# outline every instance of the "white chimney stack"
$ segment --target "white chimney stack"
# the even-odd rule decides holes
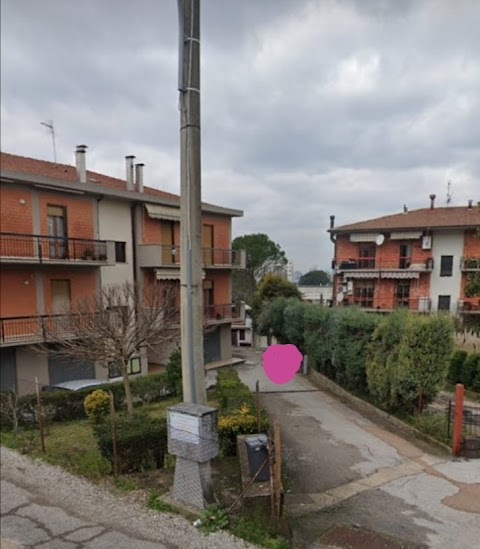
[[[125,157],[126,161],[126,176],[127,190],[133,191],[134,189],[134,162],[135,156],[131,155]]]
[[[86,153],[87,145],[78,145],[76,149],[76,154],[75,152],[76,160],[76,168],[78,180],[82,183],[87,183],[86,160]]]
[[[139,163],[135,165],[135,172],[136,190],[143,193],[144,188],[143,179],[143,169],[144,165],[143,163]]]

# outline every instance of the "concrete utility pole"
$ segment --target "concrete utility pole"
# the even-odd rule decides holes
[[[202,228],[201,213],[201,174],[200,109],[200,0],[177,0],[179,16],[179,81],[181,120],[180,134],[181,140],[181,318],[181,333],[183,392],[184,401],[188,403],[206,404],[205,376],[203,350],[203,307],[201,233]]]

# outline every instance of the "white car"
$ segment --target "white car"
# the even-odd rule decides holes
[[[89,388],[107,384],[112,382],[108,380],[86,379],[79,380],[74,380],[52,385],[45,386],[41,389],[44,391],[78,391]]]

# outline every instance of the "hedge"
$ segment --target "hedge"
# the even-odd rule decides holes
[[[42,403],[46,421],[63,422],[86,418],[84,403],[85,397],[95,390],[100,389],[113,392],[115,408],[119,411],[124,404],[125,396],[123,382],[115,382],[92,387],[79,391],[45,391],[41,393]],[[161,399],[166,395],[169,385],[166,375],[162,373],[137,378],[131,381],[132,396],[138,401],[144,403]],[[37,422],[37,396],[29,394],[19,397],[17,406],[20,425],[28,425]],[[7,392],[3,391],[0,394],[0,419],[2,427],[10,427],[11,425],[4,411],[7,399]]]
[[[164,458],[167,451],[167,424],[165,418],[160,419],[152,417],[146,413],[137,411],[131,416],[125,413],[116,415],[116,441],[119,469],[118,473],[127,473],[162,468],[164,464]],[[111,422],[107,420],[94,427],[94,433],[102,456],[113,464],[113,450]]]
[[[256,410],[253,394],[245,384],[241,382],[237,371],[232,369],[226,369],[218,371],[217,386],[217,391],[220,407],[220,415],[218,423],[218,430],[220,451],[222,455],[236,455],[237,448],[236,444],[237,436],[245,434],[254,434],[258,432]],[[268,418],[265,411],[261,409],[261,432],[265,432],[268,428]]]

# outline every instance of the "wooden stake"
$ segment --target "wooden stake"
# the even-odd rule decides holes
[[[259,386],[259,382],[257,379],[256,384],[256,404],[257,424],[257,432],[260,433],[261,431],[261,418],[260,407]]]
[[[40,395],[39,384],[38,379],[39,378],[35,377],[35,382],[37,401],[37,416],[40,435],[41,447],[42,452],[44,453],[46,452],[45,445],[44,431],[43,416],[42,403]]]
[[[274,463],[273,448],[272,441],[269,435],[267,439],[267,444],[269,463],[269,473],[270,489],[271,511],[271,519],[274,520],[275,516],[275,511],[276,507],[275,502],[275,494],[274,471]]]
[[[281,476],[281,441],[280,426],[277,420],[274,424],[274,444],[275,452],[274,475],[275,503],[276,511],[276,518],[280,518],[281,512],[281,483],[282,485]]]

